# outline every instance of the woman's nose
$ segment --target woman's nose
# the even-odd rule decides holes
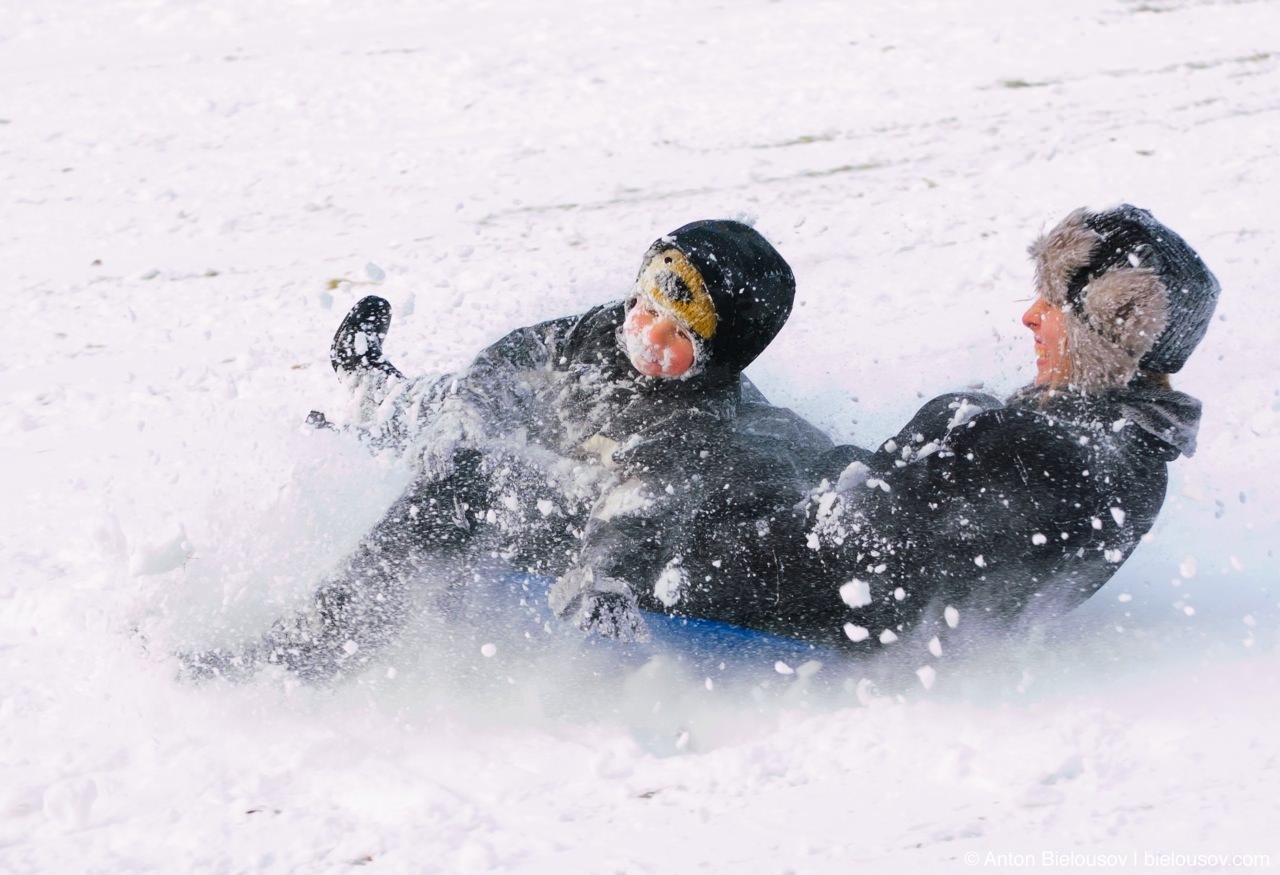
[[[1039,297],[1024,313],[1022,317],[1022,323],[1028,328],[1033,330],[1040,324],[1041,311],[1044,299]]]

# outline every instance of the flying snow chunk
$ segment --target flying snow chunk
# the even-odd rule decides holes
[[[133,577],[159,575],[183,566],[195,554],[195,550],[188,538],[183,527],[179,525],[176,532],[170,537],[152,544],[144,545],[131,552],[129,564],[129,573]]]
[[[801,664],[795,669],[797,677],[802,679],[811,677],[818,673],[824,664],[819,660],[807,660]]]
[[[1045,545],[1048,539],[1043,533],[1037,533],[1032,536],[1031,541],[1034,545],[1039,546]]]
[[[891,629],[884,629],[878,638],[881,644],[889,644],[897,641],[898,637]]]
[[[928,649],[930,653],[936,657],[942,657],[942,647],[938,637],[934,636],[928,643]]]
[[[653,502],[648,496],[640,480],[633,478],[610,490],[598,503],[592,515],[603,522],[608,522],[616,517],[630,515],[649,507]]]
[[[779,660],[775,662],[774,668],[777,673],[784,675],[789,675],[794,674],[794,669],[784,662]]]
[[[1110,510],[1112,516],[1118,526],[1123,526],[1125,519],[1125,513],[1123,509],[1118,507],[1112,507]]]
[[[944,611],[944,617],[948,626],[953,629],[958,627],[960,616],[958,610],[951,606],[947,606]]]
[[[683,567],[676,565],[668,565],[661,573],[654,585],[654,594],[664,606],[671,608],[679,602],[688,584],[688,576]]]
[[[492,643],[486,643],[481,646],[480,651],[483,656],[487,658],[492,658],[497,652],[497,647]]]
[[[974,562],[978,567],[983,568],[987,567],[987,563],[984,556],[980,554],[974,558]]]
[[[817,511],[817,515],[820,519],[825,518],[830,515],[831,509],[838,497],[835,492],[827,492],[820,495]]]
[[[871,600],[870,588],[868,583],[855,579],[842,585],[839,590],[840,597],[849,607],[856,608],[870,604]]]
[[[983,407],[972,403],[967,399],[961,399],[959,403],[951,405],[954,408],[955,412],[947,426],[947,430],[952,430],[966,424],[977,415],[983,412]]]
[[[919,667],[915,672],[924,688],[927,690],[931,689],[934,684],[936,677],[936,671],[930,666],[926,666]]]
[[[1196,574],[1198,566],[1195,556],[1187,556],[1181,562],[1179,566],[1179,574],[1185,579],[1193,578]]]
[[[845,623],[843,629],[847,637],[854,642],[859,642],[867,639],[870,635],[869,630],[864,627],[856,625],[852,623]]]
[[[855,488],[864,484],[869,480],[870,468],[863,463],[855,461],[849,464],[840,474],[835,487],[838,493],[850,493]]]

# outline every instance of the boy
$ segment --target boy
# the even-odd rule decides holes
[[[244,675],[263,662],[280,663],[309,680],[323,680],[361,668],[407,619],[415,573],[429,563],[455,594],[496,555],[517,569],[557,579],[550,598],[555,613],[585,630],[625,638],[645,636],[639,606],[674,607],[700,558],[691,551],[698,527],[724,511],[764,516],[801,500],[809,466],[832,445],[826,437],[788,412],[769,406],[741,374],[780,330],[791,310],[795,282],[789,266],[763,236],[738,221],[700,221],[656,240],[646,253],[634,288],[626,300],[512,332],[487,348],[460,374],[408,382],[381,354],[391,312],[385,301],[369,297],[358,303],[340,327],[331,350],[335,371],[361,386],[375,415],[370,440],[412,451],[420,459],[420,474],[317,595],[314,609],[277,622],[261,641],[237,653],[214,651],[185,657],[192,674]]]

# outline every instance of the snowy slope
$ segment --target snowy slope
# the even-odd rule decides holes
[[[1278,576],[1280,385],[1273,359],[1280,190],[1280,3],[1179,0],[674,3],[161,0],[10,2],[0,17],[0,340],[0,420],[5,498],[0,514],[0,873],[626,872],[847,873],[1013,868],[1214,871],[1280,868]],[[944,669],[930,690],[843,667],[735,687],[654,664],[637,671],[521,654],[479,630],[471,640],[412,639],[381,669],[330,692],[269,677],[243,688],[178,684],[167,649],[247,636],[306,594],[404,485],[404,469],[298,425],[311,407],[341,415],[347,403],[327,364],[328,337],[348,305],[374,287],[397,307],[388,353],[410,373],[453,368],[507,329],[621,295],[652,238],[696,218],[750,216],[795,267],[801,297],[788,327],[750,372],[765,391],[843,439],[868,444],[894,431],[924,397],[976,382],[1002,394],[1031,378],[1031,341],[1017,321],[1032,288],[1026,243],[1072,208],[1126,200],[1149,208],[1195,244],[1225,286],[1218,321],[1175,385],[1206,401],[1199,454],[1175,464],[1169,500],[1151,539],[1092,602],[1041,636]]]

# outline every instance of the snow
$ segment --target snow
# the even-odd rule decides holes
[[[679,602],[688,583],[688,575],[684,568],[677,565],[669,565],[661,573],[654,585],[654,594],[664,606],[671,607]]]
[[[841,585],[838,591],[841,599],[848,605],[854,608],[870,604],[871,596],[869,583],[857,579],[853,579]]]
[[[0,267],[6,286],[0,362],[0,420],[6,500],[0,512],[0,872],[801,872],[990,870],[1020,854],[1064,870],[1106,859],[1143,871],[1171,867],[1278,868],[1276,784],[1280,776],[1276,454],[1280,420],[1274,350],[1280,2],[972,0],[955,4],[700,2],[526,4],[209,0],[65,0],[12,6],[0,20]],[[349,304],[375,290],[396,307],[386,352],[408,374],[451,370],[503,331],[623,295],[652,239],[692,219],[752,218],[795,268],[800,295],[787,329],[749,371],[763,391],[840,438],[874,447],[936,393],[974,388],[1005,395],[1033,374],[1031,342],[1018,320],[1033,287],[1025,246],[1074,207],[1124,201],[1148,207],[1195,245],[1224,284],[1219,316],[1175,386],[1206,402],[1197,456],[1173,464],[1169,497],[1154,531],[1098,597],[1059,623],[963,657],[911,651],[905,680],[884,665],[803,667],[747,686],[662,664],[604,666],[529,653],[516,634],[482,626],[447,643],[420,634],[357,680],[323,691],[271,674],[243,687],[179,683],[170,650],[240,640],[298,604],[404,487],[404,464],[299,426],[313,407],[340,419],[354,404],[327,366],[328,339]]]

